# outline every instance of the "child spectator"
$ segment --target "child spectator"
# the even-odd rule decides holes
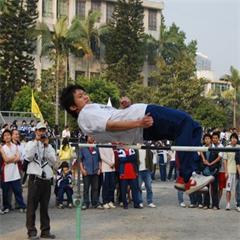
[[[80,165],[81,172],[83,176],[83,189],[84,187],[82,210],[87,210],[85,209],[89,208],[90,203],[89,198],[89,190],[91,186],[91,202],[93,207],[99,209],[103,209],[99,202],[98,187],[99,189],[99,176],[101,172],[101,161],[99,152],[98,148],[94,147],[83,147],[80,152],[80,156],[81,160]],[[88,136],[87,141],[90,144],[95,142],[94,138],[92,136]]]
[[[62,144],[60,148],[59,155],[59,157],[61,161],[65,161],[69,163],[71,167],[72,163],[73,153],[73,148],[70,146],[68,138],[63,138]]]
[[[201,152],[201,156],[203,164],[203,174],[207,176],[211,175],[215,177],[212,183],[208,185],[209,189],[211,191],[212,205],[212,209],[216,210],[219,209],[219,202],[218,183],[218,173],[220,166],[221,155],[220,157],[218,153],[219,152],[212,152],[209,151],[205,152]],[[213,146],[212,145],[211,140],[211,135],[207,134],[205,134],[203,138],[204,146],[209,147]],[[210,205],[210,195],[209,191],[204,194],[204,207],[209,209]]]
[[[120,149],[118,150],[119,164],[119,175],[120,181],[121,191],[123,206],[124,209],[128,209],[128,204],[126,194],[127,196],[128,186],[130,186],[132,193],[134,208],[142,208],[139,203],[138,192],[138,173],[137,171],[138,167],[136,154],[134,150],[132,149]]]
[[[57,179],[56,183],[55,192],[57,196],[58,204],[58,208],[63,208],[64,193],[66,193],[67,197],[67,203],[69,208],[72,208],[73,204],[72,206],[73,201],[72,198],[73,193],[72,184],[72,174],[69,168],[69,165],[65,160],[61,165],[57,172]]]
[[[225,176],[227,180],[226,187],[226,199],[227,203],[226,206],[226,210],[230,210],[231,208],[230,202],[231,200],[231,192],[235,190],[236,171],[237,168],[235,158],[235,153],[233,152],[225,152],[224,155],[224,160],[225,172]],[[236,133],[232,133],[230,137],[230,145],[226,147],[233,147],[233,148],[238,146],[237,144],[238,140],[238,136]]]
[[[114,194],[116,183],[116,179],[115,160],[115,156],[114,152],[112,148],[100,148],[99,150],[102,162],[102,165],[101,163],[103,178],[102,191],[103,207],[106,209],[113,208],[117,208],[114,204]]]
[[[17,202],[20,209],[20,212],[24,212],[26,208],[26,204],[24,202],[22,194],[21,182],[21,178],[18,167],[18,161],[20,161],[20,154],[19,154],[17,146],[11,142],[12,139],[10,130],[5,130],[2,135],[2,142],[5,144],[2,146],[1,153],[4,161],[3,162],[3,176],[2,180],[3,198],[3,210],[4,214],[9,212],[11,208],[11,204],[9,201],[9,189],[11,188],[15,196]]]
[[[235,158],[237,169],[237,175],[236,182],[237,180],[236,189],[236,204],[237,202],[236,209],[239,213],[240,211],[240,151],[236,153]]]

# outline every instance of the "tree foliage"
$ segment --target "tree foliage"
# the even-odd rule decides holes
[[[118,0],[115,6],[115,9],[113,13],[112,20],[107,27],[108,29],[102,37],[102,41],[104,42],[106,49],[105,56],[105,60],[107,64],[106,76],[109,81],[116,82],[122,94],[126,93],[126,91],[129,87],[131,83],[136,81],[140,79],[140,74],[142,70],[144,59],[143,47],[144,41],[144,28],[143,23],[144,11],[141,0]]]
[[[191,41],[188,45],[186,42],[186,35],[173,23],[168,29],[165,25],[163,20],[162,24],[161,33],[160,55],[157,61],[157,70],[153,73],[154,83],[158,93],[160,104],[175,108],[184,110],[190,113],[193,113],[195,108],[200,104],[204,87],[204,79],[197,79],[195,73],[196,69],[195,68],[196,64],[195,61],[197,45],[196,41]]]
[[[26,84],[30,84],[34,81],[35,77],[34,58],[31,54],[34,52],[36,44],[36,37],[32,33],[35,27],[37,16],[38,18],[37,7],[37,0],[22,0],[18,1],[12,0],[4,1],[2,8],[3,10],[0,14],[0,30],[1,28],[0,37],[1,41],[0,46],[0,62],[1,66],[4,70],[4,74],[1,74],[1,79],[0,86],[1,92],[0,96],[1,100],[1,110],[10,110],[12,98],[15,93],[19,91],[22,85]]]
[[[110,98],[113,106],[118,107],[119,105],[119,101],[120,95],[119,90],[116,84],[109,82],[105,79],[100,77],[101,78],[92,78],[91,81],[84,77],[77,79],[77,83],[84,87],[89,95],[92,102],[107,104],[109,96]]]
[[[31,101],[32,91],[33,89],[30,87],[25,85],[24,87],[23,85],[19,92],[17,92],[14,98],[12,103],[12,107],[11,107],[13,111],[18,111],[31,112]],[[54,123],[54,106],[51,101],[51,96],[42,91],[40,92],[34,89],[34,97],[43,115],[44,119],[48,120],[51,125]]]

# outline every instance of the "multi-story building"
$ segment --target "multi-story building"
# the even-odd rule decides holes
[[[207,82],[205,86],[204,93],[206,95],[210,92],[222,92],[229,89],[231,87],[230,83],[225,81],[222,79],[216,79],[214,73],[211,68],[211,62],[209,58],[205,55],[199,52],[197,52],[196,60],[197,76],[199,78],[204,78],[208,81]]]
[[[99,10],[101,13],[101,17],[98,24],[103,25],[107,23],[111,18],[112,14],[114,10],[114,5],[117,0],[39,0],[38,5],[39,17],[39,21],[45,23],[49,26],[50,30],[60,16],[68,16],[69,25],[75,16],[77,16],[81,18],[85,18],[90,10]],[[145,32],[152,35],[155,39],[159,39],[160,33],[161,15],[163,7],[163,3],[162,0],[143,0],[144,12],[144,22]],[[84,75],[86,71],[87,67],[87,61],[83,58],[77,58],[71,55],[69,61],[70,78],[75,79],[79,75]],[[45,57],[41,57],[41,43],[39,42],[38,44],[36,60],[37,78],[40,79],[41,77],[41,72],[43,69],[47,69],[51,66],[51,62]],[[92,75],[100,73],[104,66],[103,58],[100,52],[100,58],[94,58],[91,63],[91,67],[90,71]],[[148,75],[151,70],[151,66],[145,63],[143,69],[144,83],[147,84]]]

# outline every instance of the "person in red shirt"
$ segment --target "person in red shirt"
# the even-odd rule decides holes
[[[128,186],[130,186],[132,192],[133,202],[134,208],[141,208],[138,196],[138,190],[139,192],[138,185],[138,170],[136,152],[132,149],[119,149],[118,151],[119,167],[119,175],[121,190],[121,194],[122,198],[123,206],[124,209],[128,209],[128,204],[126,194],[127,196]]]

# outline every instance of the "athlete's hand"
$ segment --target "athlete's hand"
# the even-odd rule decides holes
[[[150,113],[148,113],[141,119],[140,124],[140,126],[143,128],[148,128],[152,126],[154,121],[153,120],[153,119],[150,115]]]

